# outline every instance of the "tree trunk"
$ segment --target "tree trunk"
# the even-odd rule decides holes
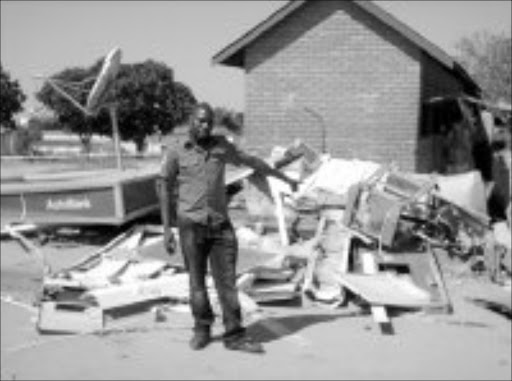
[[[136,155],[138,158],[142,158],[144,151],[146,150],[147,144],[145,137],[138,137],[134,139],[134,142],[136,146]]]
[[[82,150],[88,157],[91,152],[92,148],[91,139],[92,141],[92,135],[90,134],[80,134],[79,138],[82,145]]]

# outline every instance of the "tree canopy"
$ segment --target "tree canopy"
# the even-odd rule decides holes
[[[22,105],[26,98],[19,85],[18,81],[11,79],[10,74],[4,70],[2,65],[0,63],[0,124],[5,127],[12,129],[16,127],[14,119],[14,115],[18,112],[22,110]]]
[[[456,44],[457,56],[458,60],[475,79],[482,88],[484,98],[493,102],[504,101],[512,104],[511,94],[512,82],[511,83],[512,68],[511,63],[512,59],[511,36],[492,34],[486,31],[479,31],[468,37],[464,37]]]
[[[107,103],[114,102],[117,107],[119,130],[121,139],[133,141],[139,150],[143,148],[146,136],[158,131],[165,134],[170,132],[178,125],[184,122],[190,113],[196,99],[190,88],[182,83],[174,81],[172,69],[162,63],[151,60],[147,60],[141,63],[129,64],[122,64],[113,85],[108,89],[105,99]],[[45,83],[41,89],[36,95],[37,99],[54,111],[60,122],[72,131],[80,135],[85,140],[93,133],[108,136],[112,135],[110,116],[106,108],[102,109],[96,116],[88,117],[68,100],[62,96],[49,84]],[[81,104],[85,104],[88,93],[94,83],[94,79],[101,68],[104,59],[100,59],[89,68],[68,68],[52,76],[53,81],[63,88]]]

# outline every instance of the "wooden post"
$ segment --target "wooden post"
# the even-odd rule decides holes
[[[283,199],[283,195],[279,188],[279,184],[277,183],[279,180],[268,177],[267,178],[273,200],[275,204],[275,215],[277,220],[281,243],[283,247],[289,246],[290,242],[286,225],[285,213]]]

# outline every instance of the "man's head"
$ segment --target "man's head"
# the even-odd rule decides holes
[[[190,126],[190,132],[192,139],[198,142],[207,138],[210,137],[213,126],[213,111],[211,107],[208,103],[203,102],[196,105],[192,114]]]

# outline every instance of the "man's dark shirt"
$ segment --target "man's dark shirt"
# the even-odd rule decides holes
[[[174,187],[178,186],[177,199],[177,213],[178,219],[184,219],[203,224],[218,224],[228,220],[227,203],[225,185],[225,167],[226,163],[237,165],[252,163],[248,155],[238,149],[223,136],[212,135],[203,145],[197,145],[188,139],[175,142],[169,145],[165,152],[161,169],[161,177],[168,179],[168,187],[165,191],[169,192],[169,197],[172,198],[174,194]]]

